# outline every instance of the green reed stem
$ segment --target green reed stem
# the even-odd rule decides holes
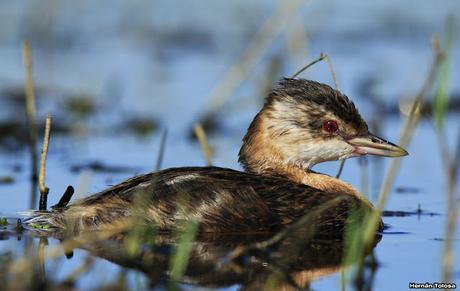
[[[193,242],[197,234],[199,225],[198,221],[187,221],[176,246],[170,262],[171,279],[176,282],[182,278],[187,266],[193,246]]]
[[[446,193],[447,207],[447,219],[445,227],[445,238],[442,255],[442,278],[443,282],[451,282],[454,264],[454,240],[457,224],[458,210],[456,201],[458,164],[456,162],[456,154],[451,156],[448,145],[448,140],[443,127],[446,115],[450,91],[450,59],[454,37],[454,22],[452,17],[449,17],[446,24],[446,32],[444,40],[444,46],[446,49],[446,56],[442,61],[438,81],[438,86],[434,102],[434,115],[437,128],[437,133],[438,141],[446,174],[447,189]],[[458,148],[460,148],[460,131],[457,138]]]
[[[427,77],[421,89],[415,98],[411,108],[409,116],[406,120],[402,130],[399,144],[403,147],[407,147],[410,142],[417,125],[420,118],[421,106],[423,102],[429,93],[435,81],[440,64],[444,57],[444,55],[440,48],[439,39],[435,38],[433,42],[434,59],[432,63]],[[393,184],[400,166],[401,158],[394,158],[391,162],[378,196],[378,200],[375,212],[371,216],[367,225],[367,228],[364,234],[364,240],[366,244],[369,245],[373,238],[380,222],[381,214],[384,208],[389,195],[389,193]]]

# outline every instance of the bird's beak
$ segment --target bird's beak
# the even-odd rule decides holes
[[[401,147],[383,139],[369,132],[367,136],[354,137],[346,141],[351,145],[355,147],[355,153],[359,155],[373,155],[391,157],[397,157],[409,155],[407,151]]]

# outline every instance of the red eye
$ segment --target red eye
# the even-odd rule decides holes
[[[323,123],[323,129],[328,132],[331,133],[333,133],[337,131],[338,130],[338,126],[337,122],[332,120],[328,120]]]

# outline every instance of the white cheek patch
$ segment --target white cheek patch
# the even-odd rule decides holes
[[[302,163],[304,167],[309,168],[315,164],[323,162],[328,161],[343,159],[353,156],[354,147],[343,141],[335,139],[330,139],[332,140],[323,141],[316,143],[307,143],[299,145],[297,154],[295,158],[297,161],[297,163]]]
[[[303,168],[309,168],[318,163],[348,158],[356,155],[354,147],[350,145],[339,137],[336,136],[328,140],[320,140],[316,141],[314,137],[311,136],[310,129],[300,127],[292,121],[301,121],[298,114],[303,114],[307,115],[311,111],[327,113],[320,119],[329,120],[341,120],[333,114],[325,111],[323,107],[310,107],[304,104],[296,104],[288,102],[279,102],[273,102],[273,110],[270,111],[270,116],[264,120],[264,124],[268,131],[271,144],[282,154],[283,162],[297,165]],[[307,121],[309,116],[305,116]]]
[[[282,101],[278,101],[273,103],[273,108],[270,112],[273,118],[277,119],[279,121],[284,121],[295,120],[302,116],[307,115],[307,113],[313,110],[311,107],[304,104],[293,102]],[[317,108],[314,110],[316,111],[319,109]]]

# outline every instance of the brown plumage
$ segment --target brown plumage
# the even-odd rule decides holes
[[[67,229],[71,224],[74,232],[90,229],[110,228],[115,224],[134,217],[153,224],[160,230],[168,231],[187,221],[197,221],[201,232],[241,233],[276,231],[296,221],[305,215],[311,214],[306,230],[328,233],[341,232],[351,212],[357,213],[354,219],[361,219],[366,212],[372,211],[372,205],[349,184],[329,176],[313,172],[309,169],[316,163],[369,154],[391,156],[400,156],[408,153],[404,150],[369,133],[366,125],[353,104],[346,96],[324,84],[300,79],[283,79],[268,97],[264,106],[251,123],[239,154],[239,160],[246,172],[214,167],[200,167],[174,168],[135,177],[101,192],[75,202],[68,206],[48,212],[37,213],[27,220],[27,224],[47,225],[52,229]]]

